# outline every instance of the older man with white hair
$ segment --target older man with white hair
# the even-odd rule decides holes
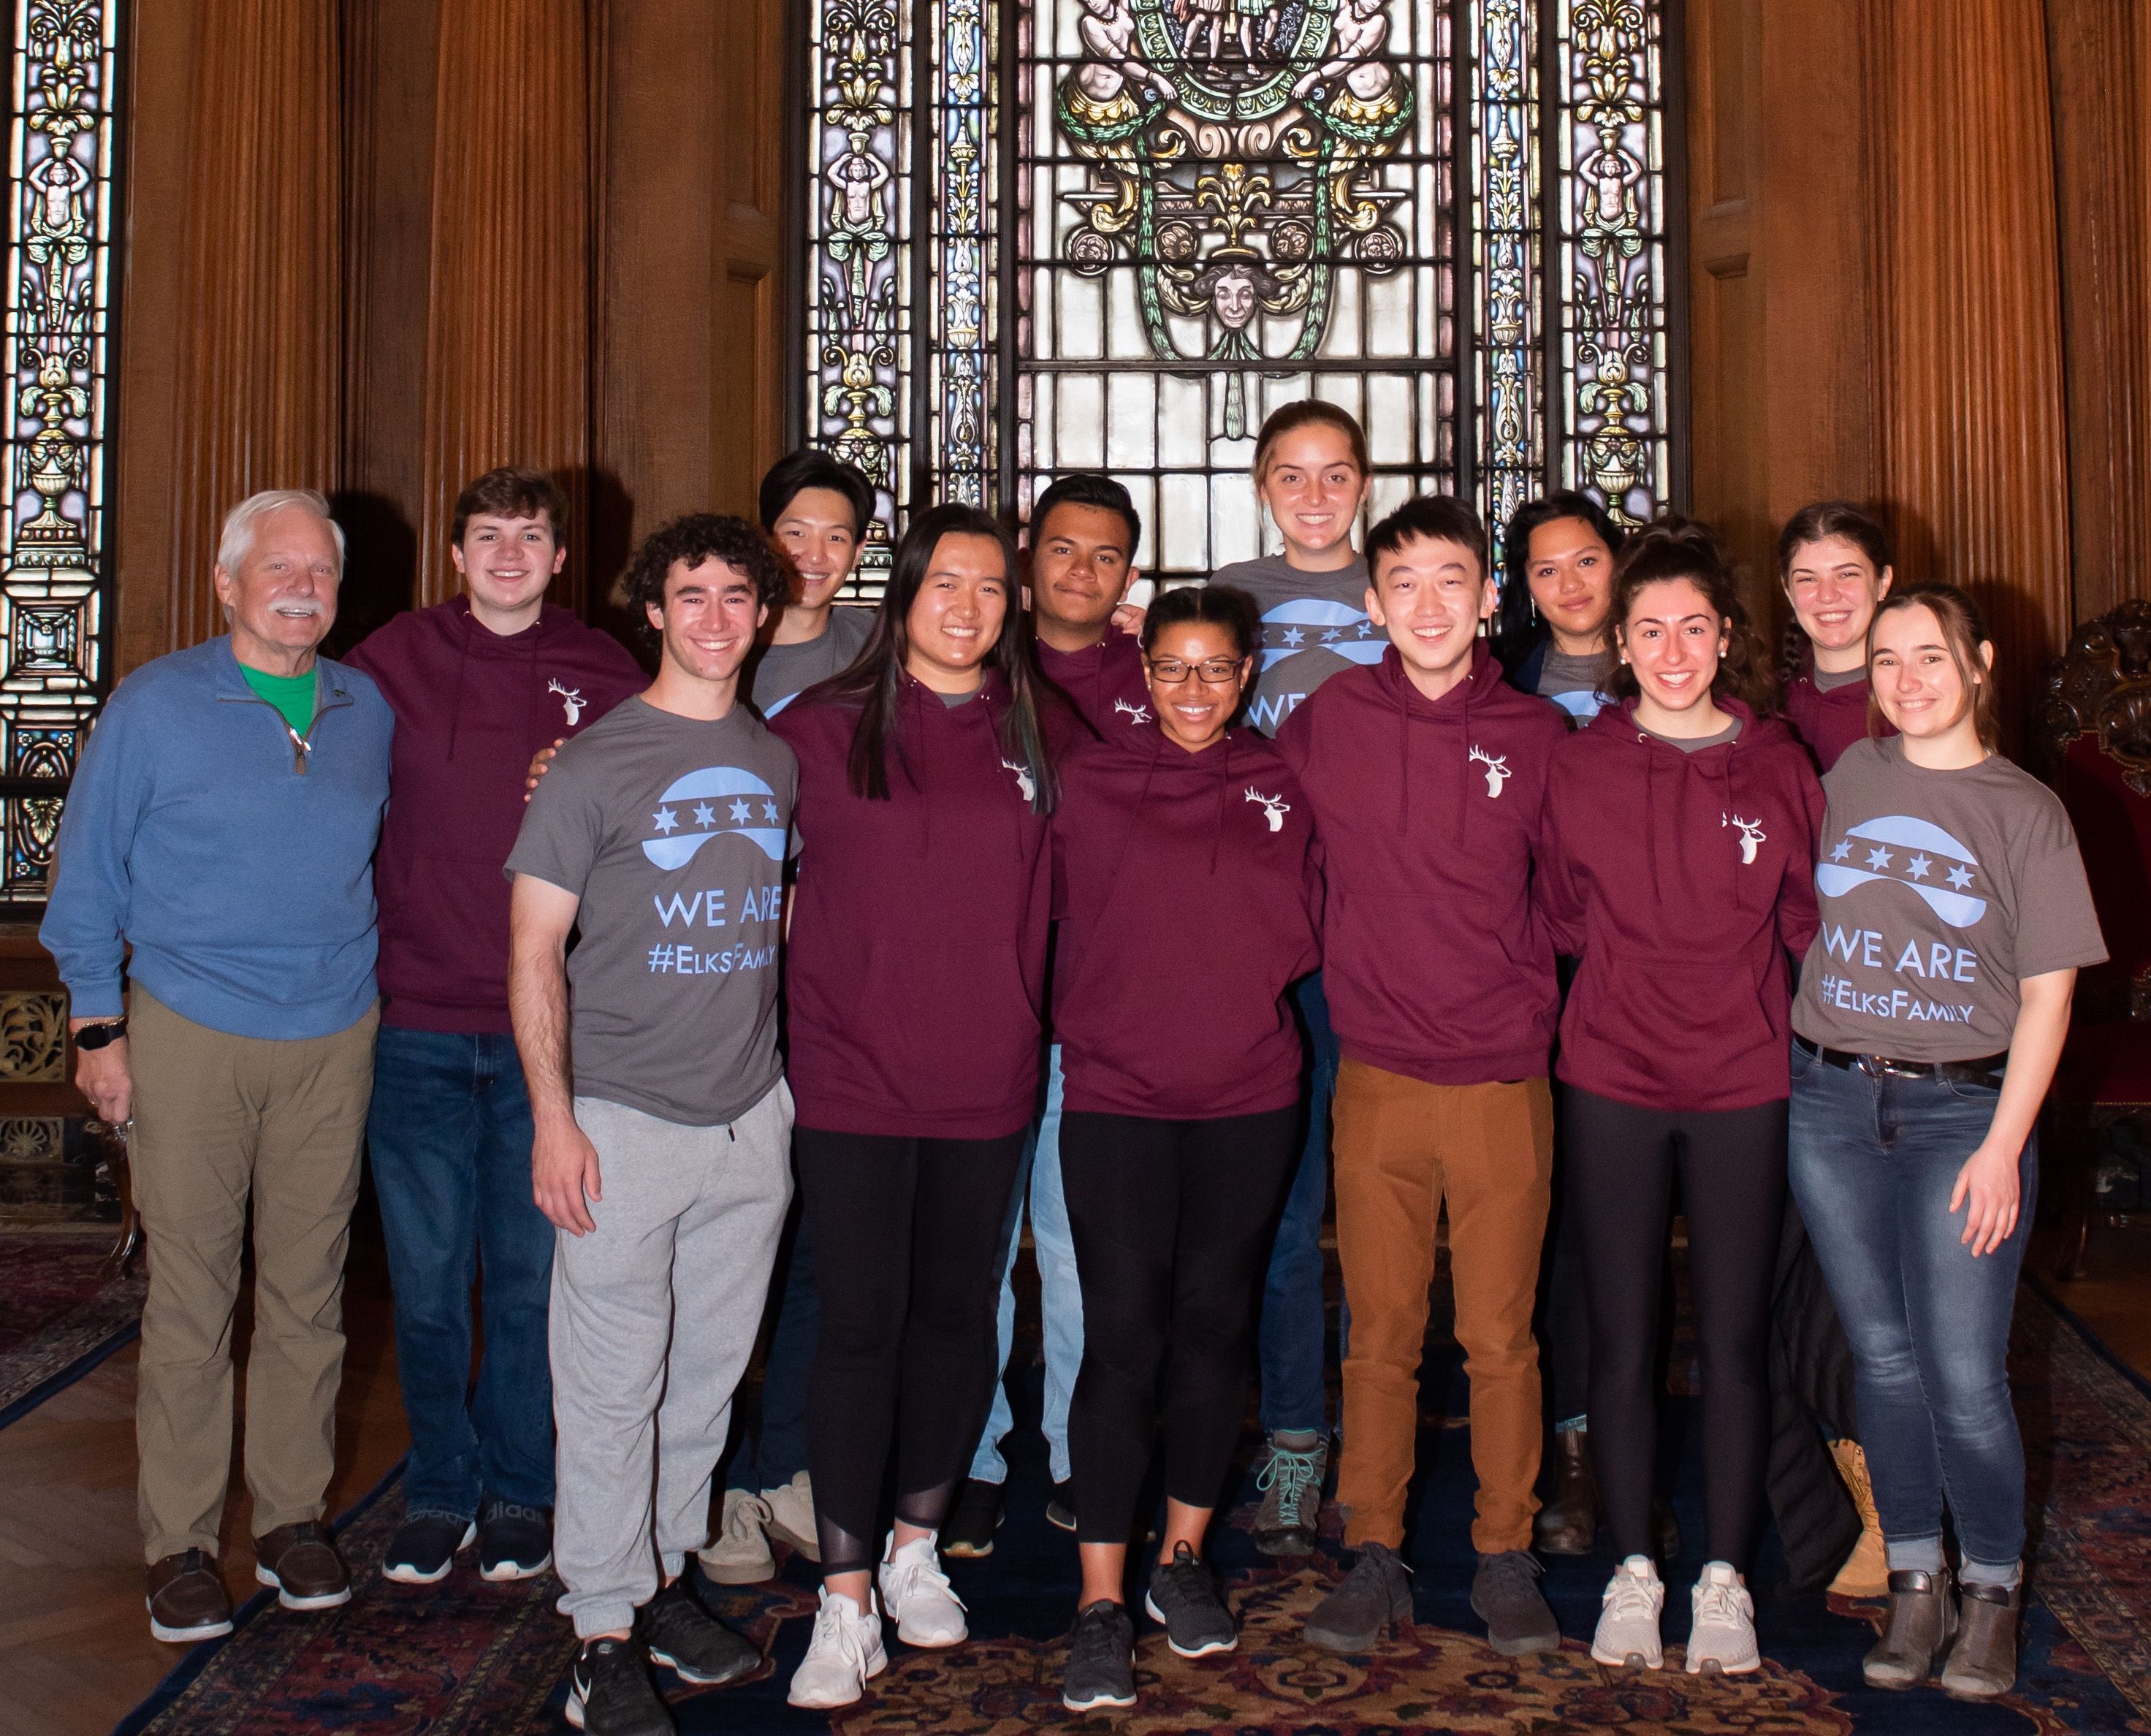
[[[182,1642],[230,1632],[231,1608],[216,1561],[234,1429],[230,1336],[251,1196],[257,1276],[244,1442],[257,1577],[292,1609],[323,1609],[349,1600],[348,1575],[321,1521],[343,1350],[340,1297],[377,1025],[372,858],[388,793],[392,712],[367,676],[316,655],[335,619],[344,542],[319,494],[277,490],[251,496],[225,519],[214,579],[230,632],[139,668],[114,692],[84,752],[60,827],[56,878],[41,934],[69,991],[79,1086],[100,1117],[133,1128],[133,1181],[148,1241],[149,1290],[143,1321],[137,1409],[139,1488],[152,1634]]]

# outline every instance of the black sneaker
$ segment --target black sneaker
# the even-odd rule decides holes
[[[938,1536],[940,1552],[952,1557],[968,1559],[984,1557],[993,1553],[995,1535],[1005,1517],[1002,1485],[974,1479],[966,1479]]]
[[[437,1514],[423,1514],[408,1518],[395,1534],[383,1556],[381,1572],[385,1578],[401,1584],[423,1585],[438,1582],[452,1571],[454,1554],[473,1543],[478,1533],[474,1521]]]
[[[1237,1631],[1210,1571],[1184,1541],[1175,1545],[1173,1560],[1154,1566],[1145,1599],[1146,1612],[1165,1627],[1169,1647],[1178,1656],[1192,1658],[1236,1648]]]
[[[482,1577],[491,1582],[531,1578],[546,1571],[552,1564],[551,1539],[552,1509],[520,1505],[496,1496],[488,1498],[482,1506],[478,1527]]]
[[[1068,1663],[1064,1675],[1063,1704],[1068,1710],[1080,1713],[1101,1707],[1129,1708],[1136,1700],[1132,1667],[1132,1623],[1122,1605],[1103,1598],[1080,1610],[1070,1636]]]
[[[1536,1582],[1544,1571],[1538,1561],[1526,1551],[1481,1556],[1469,1599],[1473,1611],[1487,1622],[1489,1644],[1497,1653],[1511,1657],[1560,1649],[1560,1627]]]
[[[1368,1654],[1394,1626],[1409,1625],[1414,1617],[1408,1568],[1394,1551],[1378,1542],[1361,1545],[1352,1568],[1309,1615],[1304,1626],[1304,1637],[1311,1643],[1347,1655]]]
[[[1078,1529],[1072,1477],[1053,1484],[1050,1497],[1045,1509],[1045,1516],[1049,1523],[1059,1529],[1070,1532]]]
[[[627,1640],[601,1638],[584,1642],[571,1668],[565,1713],[569,1724],[593,1736],[676,1736],[676,1726],[636,1648]]]
[[[752,1642],[720,1622],[702,1604],[683,1574],[661,1590],[642,1612],[641,1635],[653,1662],[673,1670],[684,1680],[699,1686],[723,1685],[750,1674],[762,1663],[762,1656]]]

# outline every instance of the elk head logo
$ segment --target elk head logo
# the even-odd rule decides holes
[[[1151,721],[1151,714],[1146,706],[1138,703],[1132,704],[1125,699],[1115,699],[1115,712],[1127,716],[1131,725],[1141,725]]]
[[[1001,762],[1003,768],[1010,771],[1016,777],[1021,798],[1027,804],[1034,802],[1035,796],[1035,783],[1030,769],[1026,766],[1005,760]]]
[[[572,728],[577,725],[585,703],[579,690],[567,688],[556,681],[549,681],[547,691],[561,698],[563,701],[566,726]]]
[[[1738,828],[1741,833],[1741,860],[1744,865],[1752,865],[1756,860],[1758,846],[1768,840],[1760,818],[1751,820],[1722,813],[1721,817],[1722,827]]]
[[[1501,795],[1504,782],[1513,774],[1507,768],[1506,755],[1491,755],[1475,745],[1470,748],[1469,760],[1484,766],[1489,798],[1498,798]]]
[[[1245,792],[1245,800],[1259,804],[1263,807],[1269,831],[1273,833],[1281,832],[1283,817],[1290,810],[1290,805],[1281,798],[1264,795],[1251,786]]]

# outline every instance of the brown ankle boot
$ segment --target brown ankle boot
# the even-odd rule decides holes
[[[1864,1450],[1855,1440],[1840,1440],[1830,1443],[1830,1451],[1839,1472],[1852,1497],[1861,1523],[1861,1537],[1828,1587],[1830,1592],[1852,1598],[1866,1599],[1886,1596],[1890,1588],[1885,1544],[1880,1529]]]
[[[1869,1686],[1895,1691],[1924,1684],[1931,1677],[1935,1660],[1956,1630],[1957,1616],[1946,1569],[1941,1572],[1899,1571],[1888,1574],[1890,1607],[1886,1632],[1863,1661],[1863,1676]]]
[[[1536,1546],[1544,1553],[1563,1556],[1588,1555],[1594,1545],[1598,1523],[1597,1490],[1588,1450],[1588,1433],[1582,1430],[1564,1430],[1555,1434],[1556,1481],[1551,1498],[1535,1516],[1534,1534]]]
[[[1962,1585],[1958,1635],[1941,1673],[1941,1687],[1954,1698],[1969,1701],[1993,1699],[2010,1691],[2016,1676],[2017,1627],[2022,1593],[2021,1584],[2007,1588],[1987,1585]]]

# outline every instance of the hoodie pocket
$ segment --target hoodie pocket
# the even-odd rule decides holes
[[[1726,1071],[1759,1050],[1782,1053],[1787,1037],[1768,1014],[1753,974],[1744,960],[1719,965],[1642,954],[1608,953],[1601,955],[1596,971],[1587,965],[1576,988],[1577,1033],[1596,1045],[1618,1055],[1641,1076],[1678,1086],[1713,1086]]]
[[[1125,1081],[1133,1096],[1162,1105],[1202,1105],[1222,1101],[1269,1065],[1288,1067],[1286,1043],[1298,1044],[1273,985],[1262,973],[1226,967],[1198,969],[1187,981],[1201,984],[1201,993],[1182,995],[1120,960],[1103,979],[1076,993],[1055,1031],[1064,1047]]]
[[[854,992],[845,991],[843,1015],[875,1076],[874,1089],[893,1104],[919,1113],[952,1114],[996,1110],[1035,1078],[1041,1026],[1025,983],[1014,943],[934,941],[878,944],[867,956]]]

